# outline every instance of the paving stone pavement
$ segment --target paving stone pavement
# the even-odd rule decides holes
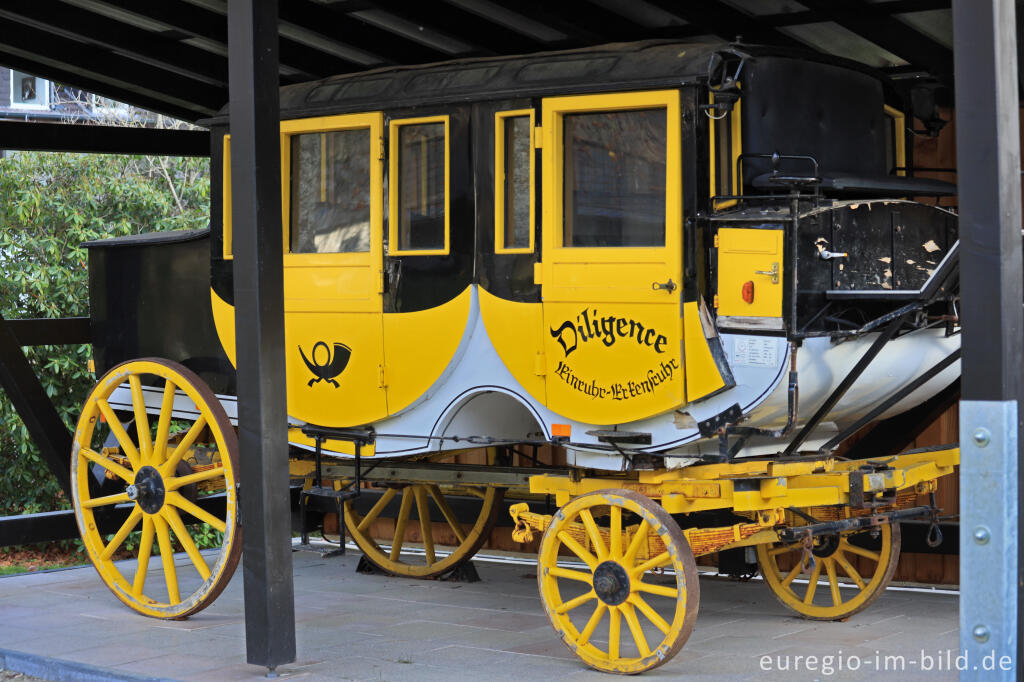
[[[584,666],[560,642],[546,619],[537,591],[534,565],[477,562],[481,583],[453,583],[357,574],[358,551],[327,559],[310,552],[294,553],[297,661],[279,669],[281,679],[322,680],[548,680],[562,678],[578,681],[613,679]],[[958,603],[956,595],[888,590],[873,606],[843,623],[810,622],[791,616],[758,580],[742,583],[702,575],[700,616],[689,642],[672,661],[641,679],[810,680],[954,680],[957,672],[939,668],[949,650],[955,660],[958,644]],[[225,592],[206,610],[185,621],[159,621],[138,615],[125,607],[105,588],[91,566],[66,570],[0,578],[0,668],[16,669],[26,661],[45,661],[49,667],[25,671],[50,679],[100,679],[110,676],[204,680],[263,680],[266,670],[245,664],[241,566]]]

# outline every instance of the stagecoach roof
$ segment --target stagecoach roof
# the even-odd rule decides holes
[[[813,49],[824,54],[852,59],[899,79],[934,80],[949,87],[952,82],[952,20],[949,0],[703,0],[699,3],[668,0],[561,0],[557,2],[483,0],[280,0],[280,83],[286,85],[318,81],[335,75],[454,60],[527,54],[649,39],[701,42],[731,41]],[[227,0],[5,0],[0,7],[0,64],[101,95],[193,122],[214,116],[228,101]]]

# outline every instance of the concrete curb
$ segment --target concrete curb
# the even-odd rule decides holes
[[[110,681],[123,682],[175,682],[170,678],[150,677],[130,674],[96,666],[44,656],[14,651],[0,648],[0,669],[41,678],[54,682],[105,682]]]

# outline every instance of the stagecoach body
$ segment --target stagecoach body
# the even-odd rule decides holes
[[[884,83],[846,65],[801,59],[785,53],[654,43],[550,55],[386,70],[287,88],[282,91],[282,177],[287,388],[290,424],[335,427],[372,425],[379,434],[373,452],[381,456],[406,456],[464,447],[467,436],[521,443],[567,436],[573,463],[593,468],[622,469],[621,448],[665,457],[673,467],[719,451],[718,429],[731,424],[757,430],[736,454],[766,454],[784,448],[882,332],[878,321],[916,299],[922,305],[803,445],[813,450],[942,360],[960,344],[948,325],[927,320],[947,312],[957,220],[950,211],[909,199],[951,193],[946,183],[905,176],[904,114],[887,102]],[[234,333],[228,128],[214,120],[212,230],[163,249],[137,244],[188,280],[161,298],[161,315],[186,327],[173,334],[134,335],[154,288],[123,281],[111,289],[107,263],[131,243],[94,248],[93,310],[112,335],[96,344],[99,370],[123,359],[153,354],[202,368],[233,416]],[[925,400],[957,378],[956,362],[880,415],[889,416]],[[708,82],[708,63],[714,56],[731,82]],[[635,443],[608,443],[610,430],[636,433]],[[942,293],[927,300],[914,295],[938,279]],[[196,287],[208,280],[209,315]],[[790,377],[799,376],[798,403],[793,406]],[[295,427],[293,443],[312,445]],[[176,254],[193,251],[187,269]],[[205,248],[209,266],[195,258]]]
[[[327,500],[370,563],[392,574],[427,578],[454,571],[486,541],[504,496],[526,501],[509,506],[521,543],[540,531],[538,583],[550,621],[573,652],[601,671],[638,672],[663,664],[681,648],[694,624],[699,597],[694,556],[732,549],[754,551],[767,585],[786,606],[808,619],[843,620],[875,600],[892,577],[899,555],[899,519],[937,516],[933,493],[958,460],[956,447],[864,462],[838,460],[832,452],[856,428],[926,401],[959,377],[957,220],[937,199],[956,192],[948,183],[913,176],[905,98],[887,81],[853,63],[783,49],[654,41],[556,53],[381,69],[281,89],[281,179],[286,385],[292,477],[304,481],[300,508]],[[235,533],[237,484],[234,265],[229,124],[225,114],[211,120],[211,229],[104,241],[89,245],[93,350],[99,383],[82,411],[72,456],[75,508],[87,549],[108,586],[131,608],[156,617],[185,617],[208,605],[229,579],[241,549]],[[113,552],[140,521],[144,540],[168,557],[177,536],[203,581],[187,596],[178,590],[173,562],[164,559],[167,598],[146,586],[149,550],[141,550],[134,578],[112,561]],[[212,567],[190,546],[181,513],[224,532],[224,545]],[[138,508],[109,543],[95,529],[94,510],[131,499]],[[409,519],[419,519],[421,554],[407,557]],[[516,445],[535,446],[531,466],[511,466]],[[488,448],[478,466],[451,457],[473,446]],[[564,446],[565,462],[537,460],[542,445]],[[456,519],[455,501],[469,499],[476,516]],[[434,552],[439,523],[453,550]],[[387,468],[359,469],[363,458],[390,460]],[[221,513],[208,512],[215,492],[225,497]],[[574,554],[585,570],[564,567],[565,554]],[[607,622],[606,647],[590,639]],[[650,583],[654,569],[672,585]]]

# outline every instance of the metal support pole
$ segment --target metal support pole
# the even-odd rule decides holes
[[[1021,525],[1019,448],[1021,430],[1022,364],[1024,316],[1022,284],[1020,154],[1015,8],[1013,0],[957,0],[953,1],[961,255],[961,319],[963,327],[963,400],[961,404],[961,535],[960,582],[961,646],[970,660],[960,679],[1015,679],[1023,651],[1018,616],[1022,605],[1019,587],[1024,576],[1016,529]],[[984,668],[985,655],[1009,656],[1011,670]]]
[[[247,662],[274,670],[278,665],[295,661],[295,622],[290,530],[290,511],[286,424],[282,247],[281,230],[277,0],[228,0],[232,202],[234,229],[234,287],[236,322],[241,503]]]

